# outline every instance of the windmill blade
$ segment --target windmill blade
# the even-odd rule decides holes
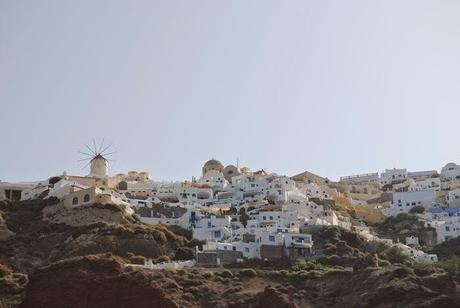
[[[96,143],[94,137],[92,140],[93,142],[95,155],[97,155],[97,148]]]
[[[89,151],[94,155],[92,156],[96,156],[96,154],[86,143],[85,145]]]
[[[85,168],[89,166],[91,162],[89,162],[82,168],[80,169],[82,170],[87,169]]]
[[[104,154],[104,156],[106,156],[111,155],[117,153],[115,152],[116,151]]]
[[[104,139],[103,137],[102,142],[100,145],[99,149],[99,153],[102,153],[101,149],[103,148],[104,143]]]
[[[109,149],[112,145],[113,144],[110,144],[104,148],[101,153],[103,155],[105,155],[104,152]]]
[[[93,158],[91,157],[87,158],[86,158],[78,160],[78,162],[80,162],[90,160]]]
[[[84,155],[91,156],[91,157],[94,155],[85,152],[79,151],[77,152]]]

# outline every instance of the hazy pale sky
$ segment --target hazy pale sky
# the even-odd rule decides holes
[[[93,1],[22,1],[0,0],[0,179],[6,181],[43,179],[66,171],[72,174],[86,174],[78,152],[94,138],[110,141],[117,152],[111,173],[148,169],[156,180],[183,180],[200,174],[202,164],[213,156],[226,164],[237,162],[254,169],[263,168],[281,174],[292,175],[307,170],[335,179],[342,175],[378,171],[394,167],[405,167],[411,170],[439,169],[447,162],[460,160],[460,1],[385,0],[381,1],[267,1]]]

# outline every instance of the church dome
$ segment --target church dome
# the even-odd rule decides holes
[[[214,159],[212,159],[208,161],[204,164],[204,167],[217,166],[222,166],[223,168],[223,164],[219,161]]]
[[[237,167],[233,165],[229,165],[225,167],[223,171],[224,176],[227,181],[231,182],[232,177],[240,175],[240,173]]]
[[[217,171],[222,172],[224,168],[223,164],[219,161],[214,159],[211,159],[205,163],[202,169],[203,171],[203,175],[207,173],[208,171],[213,170]]]

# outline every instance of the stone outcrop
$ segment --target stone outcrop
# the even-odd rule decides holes
[[[8,229],[8,227],[0,211],[0,241],[5,240],[9,238],[15,234],[15,233]]]

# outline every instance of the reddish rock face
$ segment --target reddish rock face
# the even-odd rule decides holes
[[[112,256],[107,257],[99,255],[81,257],[59,262],[36,272],[29,284],[25,300],[20,307],[131,307],[178,307],[163,291],[150,283],[148,277],[139,272],[132,272],[126,271],[121,260]]]
[[[369,267],[358,271],[337,271],[315,276],[307,274],[302,276],[288,275],[272,275],[280,272],[260,270],[249,276],[238,273],[240,269],[224,270],[192,269],[176,271],[158,271],[134,269],[123,265],[124,260],[110,254],[102,254],[68,259],[60,261],[39,270],[31,276],[22,307],[188,307],[225,307],[240,308],[247,307],[270,308],[321,307],[456,307],[458,298],[456,294],[456,285],[445,272],[434,270],[414,271],[410,268],[403,266],[388,266],[384,268]]]

